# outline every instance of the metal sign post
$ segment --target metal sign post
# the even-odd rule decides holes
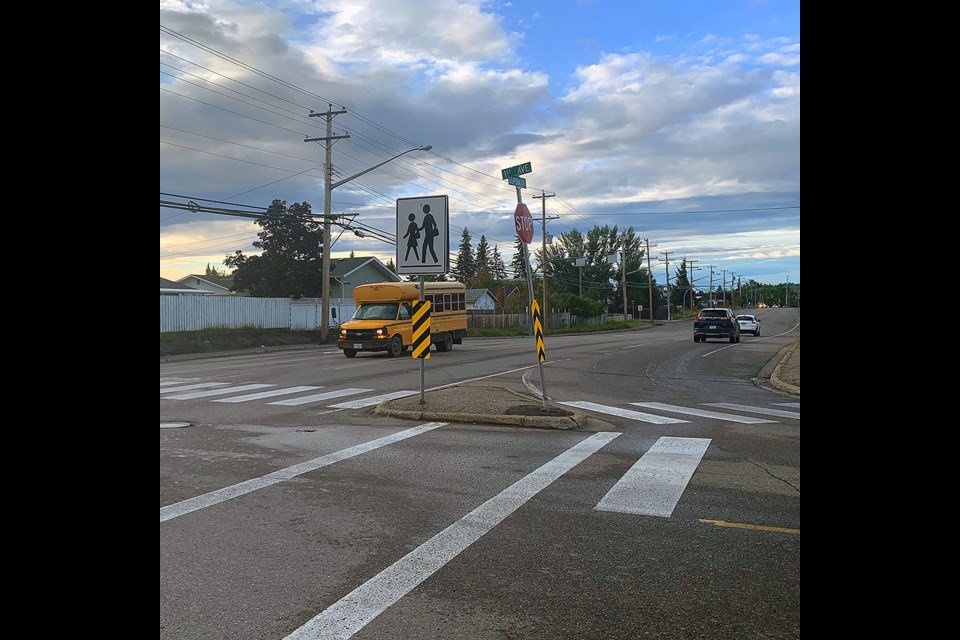
[[[532,272],[528,245],[533,236],[532,221],[529,211],[522,201],[521,187],[518,181],[512,181],[516,189],[517,201],[518,205],[514,216],[517,233],[522,243],[524,260],[526,268],[528,291],[528,308],[531,314],[531,335],[538,337],[535,328],[534,313],[539,319],[539,308],[535,306],[533,290]],[[542,326],[541,333],[537,339],[538,347],[538,364],[540,375],[543,408],[548,410],[548,402],[542,356],[545,352],[540,350],[542,343]],[[502,179],[516,178],[520,175],[532,172],[532,164],[528,162],[502,170]]]
[[[430,315],[431,303],[425,300],[425,290],[424,275],[445,275],[449,270],[449,201],[447,195],[396,199],[396,273],[418,275],[419,287],[419,301],[415,307],[412,320],[413,332],[412,357],[419,359],[420,385],[420,404],[425,404],[425,369],[424,360],[430,358]]]
[[[424,284],[424,276],[420,275],[419,280],[419,301],[413,310],[412,323],[412,342],[411,349],[413,358],[419,359],[420,383],[420,397],[419,404],[425,404],[424,393],[424,372],[425,368],[424,360],[430,358],[431,332],[431,303],[425,301]]]

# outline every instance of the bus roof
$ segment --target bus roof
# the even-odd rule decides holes
[[[411,301],[418,299],[420,294],[419,283],[415,282],[383,282],[359,285],[354,288],[354,298],[356,303],[379,301],[386,302]],[[457,282],[425,282],[424,293],[449,292],[465,292],[465,284]]]

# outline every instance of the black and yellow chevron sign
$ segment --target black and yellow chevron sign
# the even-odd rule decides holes
[[[543,362],[545,359],[545,349],[543,339],[543,328],[542,317],[538,301],[534,300],[531,303],[531,307],[533,322],[533,326],[536,343],[539,362]]]
[[[430,337],[431,317],[430,308],[431,310],[431,301],[419,301],[414,304],[412,320],[412,357],[416,359],[420,358],[425,359],[430,359],[430,349],[431,341]]]

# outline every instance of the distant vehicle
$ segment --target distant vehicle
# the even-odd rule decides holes
[[[760,336],[760,321],[756,316],[747,314],[736,315],[736,319],[739,325],[741,333],[749,333],[755,336]]]
[[[355,357],[359,351],[387,351],[391,357],[400,357],[413,342],[413,329],[412,324],[413,306],[420,298],[419,283],[384,282],[357,286],[354,290],[354,298],[357,308],[351,320],[340,324],[338,346],[348,358]],[[465,307],[465,285],[457,282],[425,283],[424,299],[431,302],[431,342],[439,352],[451,351],[454,344],[460,344],[467,331],[467,321]]]
[[[712,308],[701,310],[694,322],[694,342],[705,342],[709,337],[718,339],[727,338],[730,343],[736,343],[740,341],[740,326],[732,310],[728,308]]]

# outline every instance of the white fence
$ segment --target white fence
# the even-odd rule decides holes
[[[210,328],[288,328],[294,330],[315,330],[320,328],[322,317],[322,301],[317,297],[304,299],[238,297],[232,296],[160,295],[160,333],[194,331]],[[529,313],[525,310],[502,311],[484,310],[467,311],[468,328],[504,328],[518,326],[529,326]],[[569,312],[554,310],[545,318],[547,328],[603,324],[609,320],[622,319],[622,314],[618,316],[603,314],[594,318],[579,318]],[[330,298],[331,312],[329,327],[335,327],[351,318],[356,309],[353,298]]]
[[[160,295],[160,333],[171,332],[194,331],[210,328],[286,328],[298,330],[312,330],[321,327],[322,308],[320,299],[293,300],[286,298],[265,298],[222,296]],[[331,303],[331,327],[351,317],[355,309],[352,299],[332,298]]]
[[[529,313],[525,310],[474,310],[467,311],[468,328],[506,328],[520,326],[529,326]],[[591,318],[581,318],[567,311],[552,309],[545,319],[547,328],[556,327],[565,327],[577,325],[602,325],[615,318],[604,314]]]

